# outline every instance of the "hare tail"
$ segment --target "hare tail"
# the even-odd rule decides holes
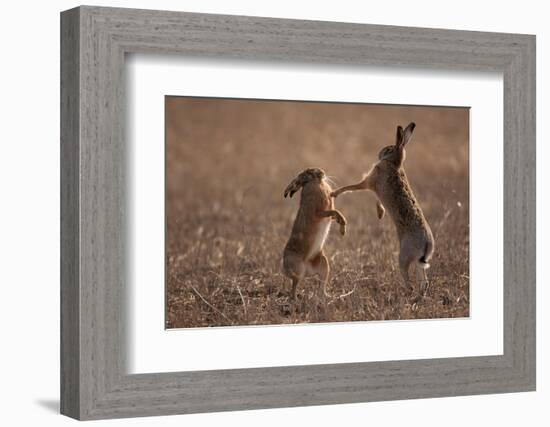
[[[418,261],[421,268],[426,269],[430,268],[430,266],[429,261],[432,255],[433,249],[433,245],[432,243],[428,241],[425,246],[424,253],[420,258]]]
[[[419,266],[423,269],[428,269],[430,268],[430,264],[422,260],[425,258],[423,256],[419,261]]]

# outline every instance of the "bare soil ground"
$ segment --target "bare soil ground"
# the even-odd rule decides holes
[[[166,262],[167,328],[324,322],[467,317],[469,313],[469,113],[466,108],[450,108],[208,99],[169,97],[166,104],[167,126]],[[323,301],[321,285],[315,278],[308,279],[300,286],[295,306],[289,305],[290,282],[281,272],[282,254],[298,207],[299,197],[283,199],[283,189],[305,167],[321,167],[339,186],[356,182],[375,163],[379,149],[393,143],[396,125],[416,121],[417,127],[408,148],[405,168],[411,185],[435,236],[435,253],[428,271],[431,283],[425,296],[417,289],[409,293],[403,286],[397,264],[398,244],[393,224],[387,215],[381,222],[376,217],[375,196],[367,192],[346,194],[336,199],[336,206],[348,219],[348,234],[343,238],[334,225],[324,247],[331,264],[331,276],[328,291],[334,297]]]

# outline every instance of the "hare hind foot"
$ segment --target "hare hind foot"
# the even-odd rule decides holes
[[[430,283],[428,279],[426,270],[428,270],[423,266],[418,266],[416,267],[417,275],[417,279],[419,283],[419,289],[420,293],[422,296],[426,296],[428,292],[430,285]]]
[[[330,267],[328,259],[324,253],[322,252],[310,261],[309,269],[309,273],[317,275],[324,295],[328,297],[327,291],[327,287],[329,279],[330,273]]]
[[[296,294],[297,286],[300,280],[297,278],[293,278],[292,281],[292,285],[291,289],[290,298],[291,301],[295,301],[296,299]]]
[[[403,262],[400,258],[400,269],[406,291],[410,294],[414,291],[414,287],[411,282],[409,275],[410,263],[408,262]]]
[[[290,295],[290,299],[294,301],[296,297],[296,292],[298,285],[306,275],[306,265],[299,255],[289,252],[291,253],[285,253],[283,260],[283,269],[286,276],[292,280]]]

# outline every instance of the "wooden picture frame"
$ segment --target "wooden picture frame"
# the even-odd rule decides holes
[[[82,6],[61,13],[61,413],[80,420],[206,412],[525,391],[535,390],[535,36],[508,34],[277,19]],[[197,57],[234,58],[349,65],[379,65],[399,67],[423,67],[454,70],[488,70],[504,73],[504,320],[503,355],[434,359],[128,375],[126,371],[125,287],[127,274],[126,175],[124,62],[126,53],[176,54]]]

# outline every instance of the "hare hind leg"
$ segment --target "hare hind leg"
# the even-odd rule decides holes
[[[318,275],[323,287],[323,295],[328,296],[326,288],[328,283],[330,272],[330,268],[328,260],[326,256],[321,251],[316,257],[311,260],[311,264],[312,272]]]
[[[430,283],[428,279],[427,272],[427,267],[424,267],[420,265],[417,265],[416,267],[418,274],[418,278],[420,285],[420,291],[422,295],[426,295],[430,286]]]
[[[295,301],[296,297],[296,293],[297,287],[299,283],[302,280],[298,277],[293,277],[292,280],[292,285],[290,297],[291,301]]]
[[[408,290],[412,290],[411,281],[410,283],[409,273],[410,267],[414,260],[407,251],[404,251],[402,247],[399,256],[399,265],[400,269],[405,285]]]
[[[292,280],[292,285],[290,297],[293,302],[296,297],[296,293],[297,287],[304,277],[306,272],[306,266],[304,260],[296,254],[292,253],[285,253],[283,261],[283,267],[285,275]]]

